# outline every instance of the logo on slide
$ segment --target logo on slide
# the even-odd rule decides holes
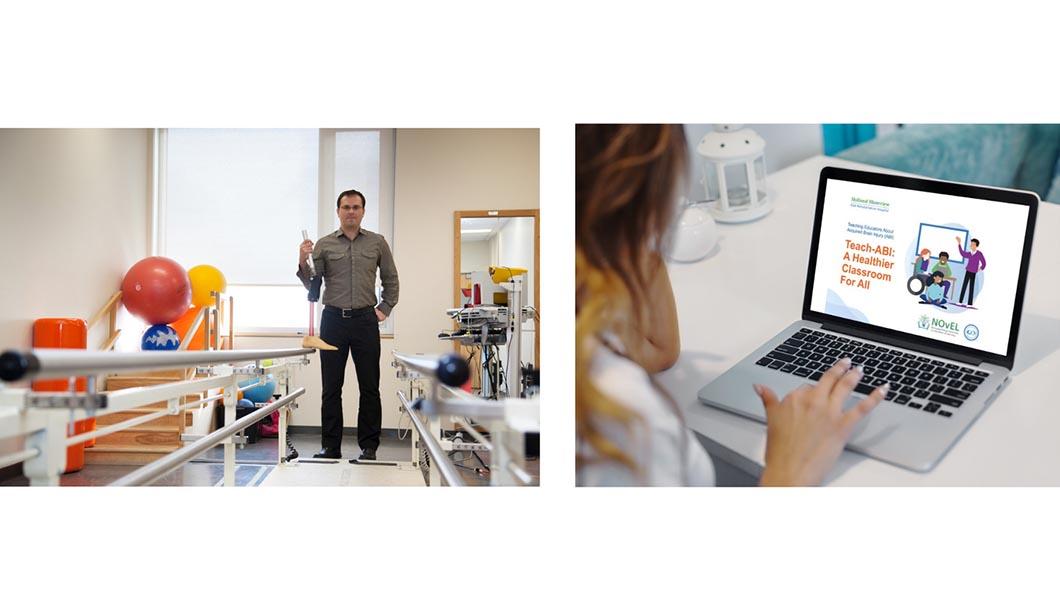
[[[980,333],[978,327],[972,324],[964,326],[963,334],[965,338],[970,341],[974,341],[978,338]]]
[[[916,319],[919,328],[930,333],[937,333],[954,337],[958,337],[962,329],[956,321],[949,321],[941,318],[928,315],[922,315]]]

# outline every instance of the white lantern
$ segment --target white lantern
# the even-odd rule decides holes
[[[707,257],[718,243],[719,234],[716,223],[706,208],[701,204],[686,204],[673,226],[670,239],[669,254],[671,260],[675,262],[690,263],[699,261]]]
[[[697,147],[697,153],[703,158],[704,174],[703,182],[708,203],[707,207],[717,222],[734,223],[756,220],[772,210],[772,199],[768,192],[765,181],[766,173],[764,158],[765,141],[754,131],[737,124],[715,124],[713,130],[704,136]]]

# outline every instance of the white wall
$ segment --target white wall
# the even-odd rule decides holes
[[[766,141],[765,156],[767,175],[806,159],[823,153],[823,138],[820,124],[745,124],[756,132]],[[694,150],[704,135],[713,129],[713,124],[685,124],[685,131],[690,153],[693,163],[693,178],[690,182],[690,201],[704,200],[705,195],[702,180],[703,174],[702,159]]]
[[[499,260],[497,264],[501,265],[526,268],[532,273],[534,265],[534,223],[532,218],[525,217],[509,218],[498,234]],[[532,275],[528,275],[528,284],[532,285]]]
[[[444,129],[424,130],[397,130],[395,176],[395,233],[393,249],[400,280],[400,297],[395,312],[395,337],[382,340],[381,389],[384,428],[397,428],[399,416],[396,391],[399,387],[389,355],[392,350],[411,353],[439,354],[451,349],[450,343],[437,339],[437,332],[451,328],[445,309],[452,308],[454,245],[453,212],[460,210],[512,209],[536,209],[539,205],[539,136],[537,129]],[[298,373],[292,381],[308,389],[292,421],[296,425],[318,426],[320,422],[320,366],[314,358],[311,366]],[[344,404],[344,426],[356,426],[356,389],[344,392],[348,397]],[[346,387],[356,388],[356,379],[351,361],[347,366]],[[262,340],[237,339],[237,348],[254,347]],[[270,346],[285,347],[275,340],[267,340]]]
[[[152,132],[144,129],[96,130],[53,129],[49,130],[0,130],[0,250],[4,256],[5,291],[0,294],[0,349],[30,347],[33,319],[45,317],[91,317],[119,287],[127,268],[149,254]],[[102,326],[89,336],[89,346],[96,346],[104,339]]]
[[[478,241],[462,241],[461,252],[461,268],[462,272],[485,271],[492,263],[490,255],[490,240],[480,240]]]
[[[0,252],[3,256],[4,291],[0,293],[0,350],[30,348],[33,319],[48,317],[90,318],[119,287],[125,272],[136,261],[148,255],[149,208],[151,192],[151,131],[139,129],[113,130],[0,130]],[[17,449],[23,442],[21,438],[0,440],[0,453]],[[103,324],[89,335],[89,347],[94,347],[104,340]]]
[[[534,223],[532,218],[510,218],[498,234],[498,247],[499,257],[497,263],[509,266],[526,268],[528,272],[523,294],[523,304],[534,306],[534,282],[533,278],[534,264]],[[534,334],[535,322],[531,320],[524,323],[520,358],[524,362],[534,362]],[[502,353],[504,363],[509,362],[506,348]]]

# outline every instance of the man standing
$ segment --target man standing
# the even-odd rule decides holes
[[[338,349],[334,351],[321,350],[322,400],[321,412],[322,448],[314,457],[340,459],[343,422],[342,395],[347,351],[352,356],[359,385],[359,402],[357,434],[361,460],[375,460],[381,429],[381,406],[379,388],[380,366],[380,342],[378,324],[387,318],[398,301],[398,275],[390,249],[383,236],[360,228],[367,201],[358,190],[345,190],[337,198],[337,214],[341,223],[340,229],[319,239],[316,245],[306,239],[301,245],[297,276],[306,288],[310,289],[310,272],[307,260],[311,254],[317,274],[324,279],[323,308],[320,327],[320,339]],[[382,299],[377,302],[375,283],[377,269],[383,286]]]
[[[975,280],[976,274],[980,271],[985,270],[986,262],[985,258],[982,253],[978,252],[979,240],[975,238],[971,239],[969,244],[971,249],[970,251],[965,251],[962,245],[960,236],[956,237],[960,254],[966,259],[964,280],[962,284],[960,295],[959,302],[964,302],[965,290],[969,289],[967,306],[972,306],[975,292]]]

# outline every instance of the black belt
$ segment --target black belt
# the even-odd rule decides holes
[[[372,306],[360,308],[344,309],[327,305],[324,306],[324,311],[341,315],[342,318],[351,318],[358,315],[373,313],[376,307]]]

